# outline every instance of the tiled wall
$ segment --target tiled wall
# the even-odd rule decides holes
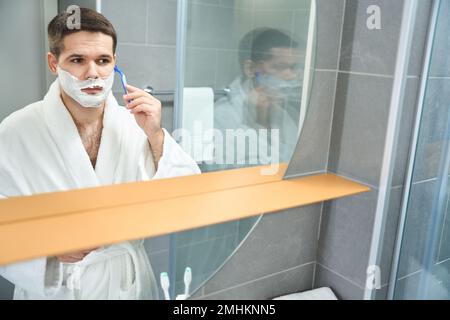
[[[346,299],[363,299],[371,241],[378,194],[393,79],[403,5],[403,1],[373,0],[347,0],[336,96],[328,170],[369,185],[373,190],[369,193],[327,203],[324,207],[317,260],[318,265],[315,286],[331,286],[339,297]],[[383,289],[378,292],[377,298],[384,299],[390,271],[390,265],[395,237],[406,166],[422,61],[424,43],[429,17],[429,1],[420,1],[419,16],[415,26],[415,36],[400,130],[400,136],[396,151],[396,165],[390,199],[390,208],[384,236],[381,271]],[[380,5],[382,17],[382,30],[371,31],[366,27],[367,7],[373,4]]]

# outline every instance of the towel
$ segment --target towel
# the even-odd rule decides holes
[[[325,288],[321,288],[309,291],[282,296],[278,297],[272,300],[338,300],[331,289],[329,288],[323,287]]]

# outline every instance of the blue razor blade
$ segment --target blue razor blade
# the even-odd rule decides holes
[[[125,93],[126,94],[128,94],[127,87],[127,82],[125,74],[117,67],[119,66],[115,66],[114,69],[114,71],[118,73],[120,77],[122,86]]]

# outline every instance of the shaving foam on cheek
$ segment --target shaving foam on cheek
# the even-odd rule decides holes
[[[67,94],[76,101],[83,107],[100,107],[107,98],[112,88],[114,80],[114,70],[108,77],[104,78],[83,80],[80,80],[68,72],[62,69],[58,65],[57,70],[59,82],[63,90]],[[102,91],[96,94],[89,94],[81,90],[91,87],[101,87]]]

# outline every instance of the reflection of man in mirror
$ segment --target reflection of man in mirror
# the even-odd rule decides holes
[[[297,139],[299,128],[300,100],[301,99],[304,56],[305,48],[285,33],[277,29],[265,28],[260,28],[247,33],[240,42],[239,53],[239,58],[242,74],[230,84],[230,94],[216,102],[215,109],[215,128],[221,130],[225,136],[226,129],[235,130],[239,129],[248,130],[279,130],[279,162],[288,162],[294,150]],[[271,159],[262,159],[267,152],[254,154],[251,147],[247,150],[245,164],[266,164]],[[258,136],[259,145],[262,141],[270,145],[270,132],[267,138]],[[266,146],[270,156],[271,147]],[[224,149],[224,155],[231,150]],[[243,159],[236,158],[237,164]],[[240,154],[236,150],[235,155]]]
[[[48,63],[50,71],[59,77],[53,83],[42,101],[31,104],[7,117],[0,125],[0,197],[9,197],[169,177],[200,173],[196,163],[179,147],[166,130],[161,128],[161,103],[142,90],[132,86],[127,86],[128,94],[123,98],[127,108],[120,107],[111,92],[116,58],[115,53],[117,39],[115,30],[106,18],[93,10],[81,8],[81,29],[68,29],[66,22],[70,14],[61,12],[48,25],[49,46]],[[92,248],[0,267],[0,274],[15,285],[14,299],[157,299],[157,288],[155,279],[143,245],[143,240],[96,248]]]

